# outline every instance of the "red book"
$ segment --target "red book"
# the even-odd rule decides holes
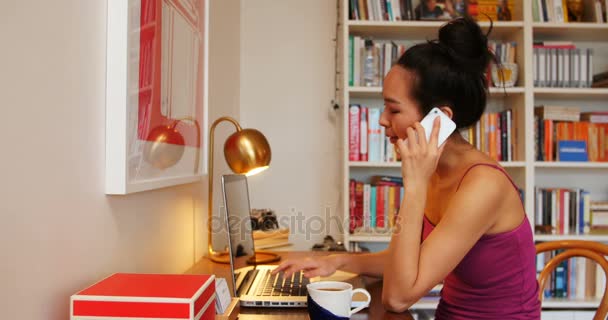
[[[356,202],[355,217],[355,226],[358,227],[362,227],[363,225],[363,187],[364,183],[360,181],[357,181],[355,187],[355,198]]]
[[[349,161],[360,161],[360,105],[350,105],[349,110]]]
[[[356,182],[353,178],[349,182],[349,233],[353,233],[356,228],[356,193],[355,195]]]
[[[385,226],[385,210],[384,205],[385,201],[384,196],[384,189],[388,186],[382,185],[376,185],[376,203],[377,201],[376,208],[376,227],[380,228],[384,228]]]
[[[138,274],[116,273],[85,289],[71,296],[70,320],[91,319],[108,319],[143,318],[151,320],[166,319],[181,319],[194,320],[215,318],[215,275],[157,274]]]

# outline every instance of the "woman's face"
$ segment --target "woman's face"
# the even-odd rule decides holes
[[[422,115],[418,104],[413,98],[411,93],[415,79],[415,73],[397,65],[392,67],[384,80],[383,89],[383,96],[385,107],[380,118],[380,123],[385,129],[386,136],[390,138],[390,142],[394,144],[398,138],[403,139],[407,137],[407,128],[413,126],[414,123],[422,119]]]

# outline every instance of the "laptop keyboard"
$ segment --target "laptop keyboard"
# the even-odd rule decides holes
[[[301,271],[294,272],[290,277],[284,277],[284,273],[282,272],[272,275],[270,270],[257,270],[248,270],[243,282],[244,285],[254,280],[256,276],[261,277],[261,281],[255,292],[253,294],[257,296],[306,296],[307,292],[306,285],[310,282],[308,278],[304,277]]]

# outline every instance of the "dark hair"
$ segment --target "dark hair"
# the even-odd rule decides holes
[[[475,124],[483,114],[486,106],[487,92],[487,86],[485,73],[488,65],[493,56],[488,47],[487,34],[484,34],[478,24],[470,18],[465,17],[452,20],[442,26],[439,30],[438,40],[433,40],[418,44],[408,49],[396,63],[416,74],[413,91],[414,98],[421,106],[423,115],[427,114],[432,108],[447,105],[453,109],[453,119],[458,128],[464,128]]]

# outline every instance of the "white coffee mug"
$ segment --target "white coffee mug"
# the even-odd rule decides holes
[[[350,283],[335,281],[321,281],[317,282],[314,282],[307,285],[308,294],[314,302],[334,315],[340,317],[348,318],[352,315],[367,307],[371,301],[371,297],[368,291],[361,288],[353,289],[353,287]],[[367,296],[367,301],[362,305],[351,310],[352,296],[358,292],[362,293]]]

